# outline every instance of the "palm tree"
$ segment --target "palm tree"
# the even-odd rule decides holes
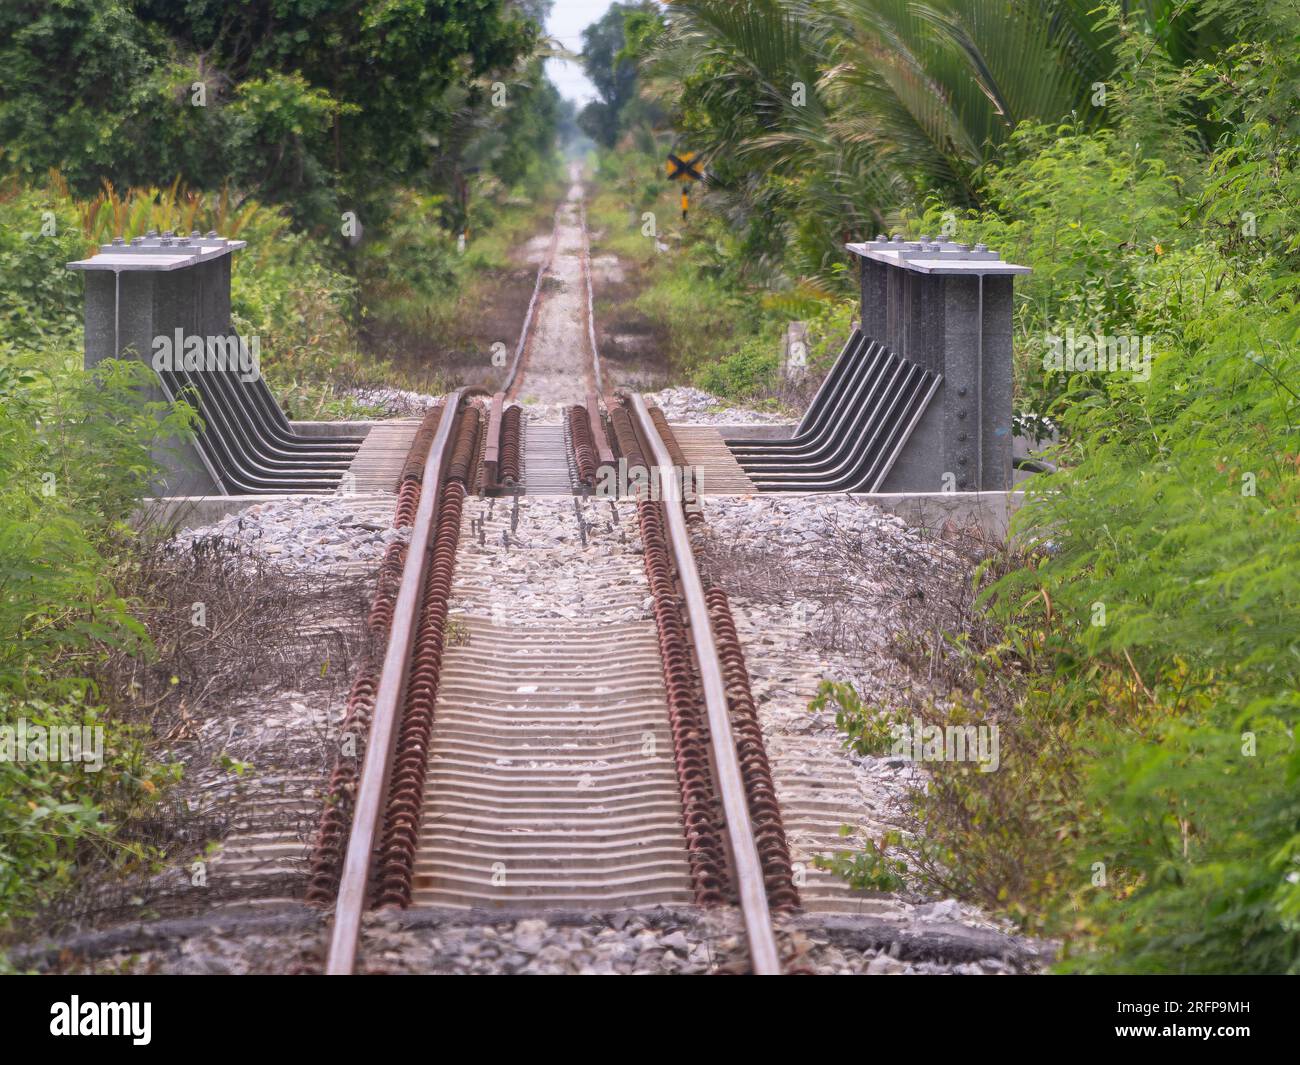
[[[676,101],[683,85],[690,85],[690,106],[709,116],[708,143],[701,144],[712,171],[711,194],[720,210],[739,221],[756,214],[769,218],[787,199],[795,182],[804,225],[825,231],[824,249],[829,256],[843,237],[859,236],[884,224],[881,207],[898,202],[907,191],[898,173],[867,145],[843,134],[840,111],[828,97],[823,81],[831,62],[835,25],[825,17],[810,17],[808,6],[783,0],[687,0],[673,5],[645,84],[667,102]]]
[[[802,222],[826,233],[828,245],[881,228],[892,211],[934,190],[959,203],[978,200],[978,172],[1023,120],[1057,120],[1073,113],[1081,122],[1102,122],[1105,113],[1090,104],[1094,83],[1104,81],[1115,65],[1108,30],[1098,24],[1097,0],[672,0],[646,83],[667,102],[687,105],[695,119],[693,131],[718,180],[712,195],[738,219],[772,210],[774,199],[789,201],[793,184]],[[1192,0],[1124,0],[1122,13],[1156,26],[1183,51],[1191,46]]]
[[[922,184],[973,200],[972,175],[1022,120],[1059,118],[1085,107],[1091,76],[1105,67],[1093,37],[1063,32],[1058,16],[1069,3],[1032,3],[1015,0],[834,0],[826,6],[837,27],[834,65],[827,73],[827,88],[842,109],[843,134],[890,156],[898,167],[920,177]]]

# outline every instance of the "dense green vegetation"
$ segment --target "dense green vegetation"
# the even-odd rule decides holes
[[[1293,734],[1300,714],[1300,358],[1297,353],[1300,246],[1300,20],[1290,3],[1021,4],[962,1],[827,0],[823,2],[679,0],[658,16],[628,16],[625,35],[638,58],[639,88],[669,119],[650,146],[644,124],[627,123],[621,146],[688,147],[703,152],[711,174],[695,219],[671,236],[672,264],[655,266],[645,298],[674,314],[674,331],[694,329],[692,308],[736,307],[739,332],[697,374],[725,396],[774,394],[775,329],[781,316],[846,322],[853,289],[841,243],[885,230],[986,242],[1035,272],[1018,283],[1015,354],[1018,416],[1057,426],[1060,472],[1029,484],[1017,552],[984,565],[976,579],[987,613],[979,631],[923,635],[898,652],[940,679],[940,690],[888,705],[836,684],[822,692],[858,751],[887,749],[890,723],[917,714],[933,724],[996,723],[1001,731],[1001,769],[935,762],[928,790],[915,796],[915,824],[866,853],[847,853],[835,864],[863,887],[916,887],[968,897],[1065,942],[1061,968],[1083,972],[1300,971],[1300,756]],[[1052,338],[1067,331],[1145,337],[1154,355],[1149,374],[1059,371],[1044,360]]]
[[[138,363],[105,363],[92,375],[81,371],[81,279],[64,267],[115,236],[197,229],[248,240],[233,269],[233,316],[240,333],[261,338],[262,368],[281,401],[297,418],[366,415],[348,389],[375,383],[428,385],[386,363],[405,338],[441,331],[477,298],[493,272],[510,268],[509,247],[550,214],[558,168],[556,132],[564,116],[557,93],[542,71],[544,0],[457,0],[168,3],[145,0],[21,1],[0,7],[0,729],[70,726],[103,726],[103,771],[53,760],[0,759],[0,933],[58,896],[79,868],[147,864],[157,856],[130,831],[131,820],[158,802],[174,769],[158,763],[153,738],[131,693],[106,690],[95,681],[108,658],[153,654],[138,575],[149,544],[126,521],[150,483],[154,442],[189,430],[192,412],[142,403],[149,372]],[[388,346],[367,349],[372,334]]]
[[[678,186],[662,177],[646,177],[661,172],[662,159],[650,138],[648,151],[629,144],[598,154],[593,202],[588,212],[596,253],[614,253],[629,281],[630,294],[614,300],[597,285],[597,320],[605,325],[631,316],[653,327],[663,351],[671,353],[673,371],[701,389],[760,408],[807,399],[797,389],[792,392],[778,382],[779,336],[791,316],[809,318],[809,365],[814,371],[828,367],[848,331],[852,307],[847,301],[802,298],[799,292],[755,293],[745,281],[742,249],[722,218],[705,211],[684,224],[680,218]]]
[[[75,277],[45,268],[50,250],[65,260],[79,255],[85,242],[66,201],[26,191],[0,203],[0,274],[8,283],[0,297],[0,728],[4,757],[0,759],[0,925],[25,914],[71,878],[76,861],[98,856],[119,863],[145,860],[142,846],[115,838],[113,822],[151,804],[169,770],[147,759],[144,738],[130,721],[110,713],[89,680],[96,662],[113,649],[146,650],[148,639],[114,581],[131,534],[125,523],[153,472],[150,451],[155,439],[186,430],[188,414],[143,402],[139,390],[148,384],[152,372],[137,362],[105,363],[93,376],[82,373]],[[89,772],[86,762],[24,758],[48,749],[48,729],[102,727],[102,768]],[[17,217],[40,219],[43,210],[54,210],[62,233],[45,238],[23,229]],[[30,737],[45,736],[45,748],[31,748],[20,728]]]
[[[0,11],[0,68],[7,72],[0,102],[0,138],[11,165],[34,177],[55,166],[65,172],[76,193],[93,194],[105,179],[117,185],[165,186],[181,174],[192,187],[214,190],[230,183],[243,195],[291,206],[297,218],[334,229],[339,211],[352,209],[365,218],[391,210],[388,189],[421,178],[451,189],[463,158],[448,144],[468,107],[487,120],[494,81],[525,95],[548,91],[528,62],[540,32],[536,19],[545,6],[462,0],[418,0],[396,3],[337,0],[246,0],[235,5],[204,0],[179,5],[161,0],[60,0],[54,3],[18,1]],[[497,108],[504,126],[519,121]]]
[[[657,25],[658,7],[650,0],[639,0],[629,3],[613,2],[603,16],[584,30],[581,57],[584,68],[600,97],[587,104],[577,117],[580,128],[599,145],[610,149],[631,125],[659,118],[657,108],[638,92],[638,70],[625,26]]]
[[[711,173],[710,191],[733,226],[745,236],[748,260],[758,272],[789,266],[802,276],[824,275],[840,259],[839,246],[846,239],[865,239],[888,227],[899,209],[937,191],[959,205],[977,205],[984,198],[985,170],[1021,122],[1059,120],[1073,113],[1088,129],[1108,124],[1106,82],[1119,68],[1115,27],[1093,0],[1049,0],[1031,5],[994,0],[936,0],[923,6],[901,0],[760,0],[734,5],[723,0],[679,0],[656,31],[639,19],[631,48],[644,57],[648,92],[672,112],[676,134],[706,156]],[[1126,5],[1128,26],[1144,29],[1148,46],[1179,58],[1213,54],[1223,37],[1222,18],[1206,4],[1143,0]]]

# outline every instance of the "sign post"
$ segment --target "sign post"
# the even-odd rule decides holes
[[[681,207],[683,220],[687,219],[689,207],[689,194],[692,182],[704,180],[703,170],[696,161],[698,155],[692,151],[679,153],[669,152],[666,162],[666,171],[669,179],[683,183],[681,195]]]

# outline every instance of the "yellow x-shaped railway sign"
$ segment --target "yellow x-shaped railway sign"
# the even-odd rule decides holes
[[[668,178],[672,180],[685,181],[703,181],[703,172],[695,162],[696,152],[690,151],[679,154],[669,153],[667,157],[666,168]]]

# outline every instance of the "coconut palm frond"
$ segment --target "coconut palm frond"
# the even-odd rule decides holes
[[[825,244],[819,259],[807,264],[809,277],[829,268],[843,238],[878,230],[905,205],[932,191],[971,205],[978,201],[977,173],[1018,124],[1030,120],[1054,121],[1074,112],[1095,121],[1098,113],[1085,107],[1092,84],[1112,67],[1110,29],[1093,12],[1096,0],[674,0],[665,11],[666,26],[642,72],[650,92],[668,109],[690,110],[692,147],[704,154],[718,178],[709,193],[714,206],[744,226],[746,219],[785,219],[798,232],[803,255],[816,239]],[[1178,0],[1135,0],[1131,10],[1167,11]]]

